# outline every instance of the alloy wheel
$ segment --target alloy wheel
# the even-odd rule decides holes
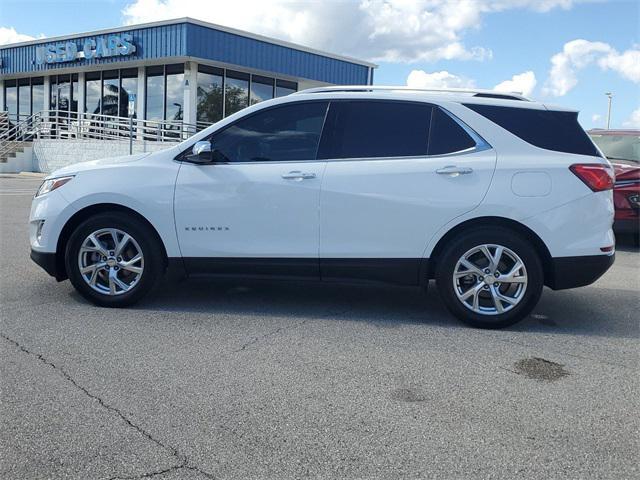
[[[106,228],[95,231],[86,237],[81,245],[78,256],[78,266],[82,278],[92,289],[102,294],[111,296],[124,294],[134,288],[139,281],[144,271],[144,258],[142,250],[136,240],[126,232],[115,228]]]
[[[468,309],[478,314],[485,315],[498,315],[512,310],[524,297],[528,283],[527,272],[524,263],[516,253],[504,246],[493,244],[483,244],[470,249],[458,260],[453,273],[453,282],[454,290],[460,302]]]

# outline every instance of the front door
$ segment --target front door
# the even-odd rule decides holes
[[[216,273],[220,274],[318,276],[319,226],[319,203],[320,187],[326,163],[315,159],[327,108],[327,101],[293,103],[259,110],[225,127],[211,136],[214,163],[205,165],[183,163],[178,174],[175,197],[175,218],[180,248],[189,273]]]

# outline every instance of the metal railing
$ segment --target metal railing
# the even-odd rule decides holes
[[[166,121],[148,120],[126,117],[118,117],[98,114],[80,113],[56,110],[46,110],[34,114],[18,121],[6,112],[0,112],[0,159],[11,153],[16,145],[36,139],[77,139],[130,141],[130,149],[134,142],[141,141],[168,142],[179,142],[188,138],[197,132],[209,126],[205,123],[189,124],[182,121]]]

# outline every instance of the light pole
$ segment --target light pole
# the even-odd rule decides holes
[[[608,97],[608,104],[607,123],[607,129],[611,129],[610,128],[611,110],[613,94],[614,93],[608,92],[604,94]]]

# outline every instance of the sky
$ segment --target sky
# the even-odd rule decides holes
[[[284,0],[0,0],[0,44],[187,16],[281,39],[326,51],[371,61],[379,65],[374,75],[374,83],[386,85],[408,85],[416,87],[472,87],[521,92],[536,100],[580,109],[580,121],[585,128],[606,127],[607,92],[613,92],[611,128],[640,128],[640,0],[316,0],[312,1]]]

